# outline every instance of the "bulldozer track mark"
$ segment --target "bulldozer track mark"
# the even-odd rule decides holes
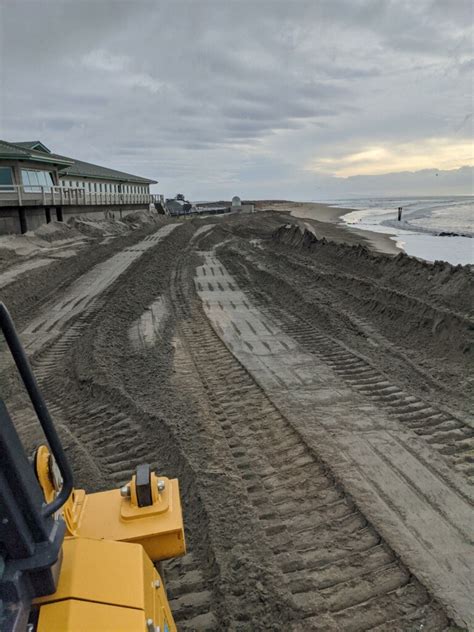
[[[312,437],[315,430],[328,451],[341,449],[349,458],[356,477],[352,480],[343,462],[335,460],[336,471],[358,501],[366,494],[374,494],[375,503],[361,502],[364,508],[390,541],[398,541],[398,553],[408,547],[410,565],[450,609],[452,605],[450,580],[439,582],[438,562],[450,573],[452,559],[446,554],[433,564],[427,551],[436,550],[439,555],[448,541],[459,566],[457,579],[459,590],[454,611],[460,622],[474,616],[468,605],[469,570],[466,566],[469,539],[471,535],[472,495],[463,483],[438,461],[437,468],[425,467],[433,446],[423,448],[426,457],[421,459],[404,449],[404,442],[412,440],[405,431],[402,442],[396,440],[399,426],[380,412],[380,405],[367,407],[356,397],[353,405],[348,403],[355,398],[349,390],[342,388],[336,370],[331,374],[333,366],[352,372],[362,370],[367,381],[367,369],[373,370],[365,361],[332,341],[327,348],[327,362],[320,362],[307,352],[308,329],[302,331],[297,318],[272,317],[276,310],[251,308],[253,328],[244,329],[240,324],[250,318],[232,305],[241,305],[243,293],[229,274],[225,273],[227,284],[235,287],[233,299],[227,290],[219,297],[210,297],[204,292],[200,292],[203,309],[218,334],[244,367],[251,380],[255,380],[282,414],[282,426],[277,436],[281,435],[287,426],[304,430],[304,436]],[[306,504],[310,496],[308,492],[305,501],[294,507],[295,516],[287,518],[274,507],[263,510],[261,518],[269,522],[270,534],[279,538],[286,523],[292,526],[293,541],[313,527],[316,516],[327,513],[330,518],[341,518],[355,509],[350,502],[342,501],[324,504],[313,510]],[[252,436],[246,460],[240,458],[242,469],[251,472],[252,449],[255,461],[263,468],[275,467],[281,454],[271,453],[268,463],[264,464],[261,452],[255,453],[253,445],[256,438]],[[427,410],[426,404],[411,396],[395,399],[397,413],[404,414]],[[289,450],[289,472],[296,466],[307,467],[316,454],[308,448],[304,454],[297,455]],[[237,387],[237,398],[243,398],[242,387],[234,381],[234,388],[227,392],[223,390],[224,368],[219,365],[220,392],[226,401],[231,401]],[[196,365],[201,370],[205,363],[206,341],[200,339]],[[325,414],[348,417],[345,426],[324,418]],[[408,471],[401,470],[388,455],[399,445],[397,457]],[[418,513],[424,516],[424,521],[431,526],[425,534],[418,519],[411,519]],[[203,252],[207,265],[216,264],[216,255]],[[264,452],[272,442],[268,435],[259,447]],[[286,465],[280,468],[281,478],[285,480],[289,476]],[[255,350],[251,355],[245,349],[245,345],[250,339]],[[214,307],[217,299],[224,305],[224,313]],[[314,334],[319,344],[329,338],[320,334]],[[250,403],[241,411],[248,419]],[[303,483],[307,486],[318,479],[314,476]],[[217,350],[212,355],[216,373]],[[289,477],[288,490],[296,486]],[[309,513],[306,522],[301,515],[305,510]],[[314,440],[309,443],[302,438],[304,446],[314,445]],[[236,336],[235,321],[241,328]],[[245,436],[239,435],[240,442],[245,442]],[[275,523],[271,522],[273,516],[279,516]],[[267,320],[267,328],[260,327]],[[450,498],[451,490],[457,493]],[[262,343],[267,341],[267,350]]]
[[[63,376],[58,382],[57,371],[74,352],[75,345],[80,344],[84,332],[97,327],[97,318],[104,303],[93,297],[74,295],[56,302],[62,312],[67,306],[73,310],[80,304],[86,308],[64,329],[57,327],[57,318],[52,311],[52,318],[46,315],[27,327],[28,332],[39,331],[42,338],[27,347],[32,357],[35,374],[44,392],[53,418],[68,446],[78,452],[84,468],[93,480],[96,476],[95,486],[100,488],[103,481],[118,487],[129,481],[138,462],[148,462],[155,470],[159,465],[155,448],[134,416],[124,413],[117,404],[105,395],[92,402],[89,394],[83,395],[77,392],[77,384]],[[202,561],[194,560],[190,546],[184,558],[165,565],[166,577],[170,582],[170,600],[177,619],[180,632],[194,631],[211,632],[221,628],[213,611],[212,590],[200,569]],[[131,249],[113,256],[113,261],[124,260],[124,266],[115,269],[105,276],[102,291],[112,283],[111,279],[127,271],[131,262],[170,233],[178,225],[168,225],[146,240],[146,246],[133,249],[133,258],[129,254]],[[14,404],[15,419],[24,430],[34,426],[34,417],[30,408],[16,410]],[[71,316],[69,309],[63,318],[66,322]],[[81,287],[87,286],[82,277],[79,281]],[[54,338],[48,335],[54,328]],[[81,476],[87,473],[78,468]],[[117,299],[112,293],[111,302]],[[104,263],[109,267],[110,260]]]
[[[148,250],[156,245],[181,224],[167,224],[132,247],[128,247],[95,266],[72,283],[65,292],[63,298],[55,301],[41,312],[20,334],[26,350],[30,355],[35,353],[47,345],[52,343],[68,324],[71,330],[71,321],[87,318],[88,312],[99,309],[104,293],[135,262]],[[3,366],[8,366],[8,361],[2,361]]]
[[[445,379],[447,371],[441,371],[439,367],[447,362],[450,371],[459,372],[459,360],[449,359],[450,349],[463,347],[463,355],[469,349],[472,327],[472,318],[469,313],[450,309],[445,302],[437,301],[433,296],[421,297],[401,291],[416,302],[404,302],[402,310],[397,302],[400,289],[388,287],[375,273],[376,268],[364,271],[368,278],[363,280],[366,285],[357,287],[359,276],[356,266],[351,267],[350,273],[339,272],[346,265],[343,258],[329,264],[319,258],[316,264],[312,258],[278,246],[276,252],[269,246],[263,252],[256,252],[239,242],[238,248],[244,250],[246,261],[245,269],[264,286],[269,272],[279,284],[272,293],[274,301],[278,303],[281,295],[288,294],[292,296],[292,301],[287,299],[284,307],[303,313],[312,304],[315,309],[307,318],[317,325],[317,313],[328,322],[319,328],[323,330],[329,325],[337,338],[349,337],[359,348],[364,341],[364,354],[377,349],[377,354],[372,353],[376,364],[386,365],[384,358],[391,358],[389,373],[394,370],[400,374],[408,387],[414,382],[422,381],[424,390],[429,386],[430,397],[445,407],[450,400],[456,407],[463,398],[463,393],[456,380],[447,384]],[[446,349],[434,362],[418,349],[414,352],[413,345],[432,345],[436,333],[436,341]],[[473,426],[474,422],[467,410],[465,422]],[[404,313],[413,321],[406,323],[403,317]],[[408,335],[408,345],[400,331]],[[439,325],[444,323],[445,330],[439,332]],[[261,274],[264,278],[255,277],[256,273]],[[288,271],[293,273],[288,281]],[[418,339],[414,335],[414,331],[419,333]],[[392,289],[396,296],[392,298]]]
[[[316,329],[300,317],[301,326],[286,327],[286,331],[296,340],[303,344],[306,348],[319,357],[352,388],[387,411],[389,415],[408,427],[440,453],[463,476],[472,484],[474,480],[474,429],[462,421],[415,396],[409,394],[396,384],[386,375],[374,367],[369,361],[350,351],[341,343],[325,335],[316,333]],[[277,309],[272,309],[273,314],[277,313]]]
[[[326,364],[353,389],[385,410],[392,417],[414,432],[440,454],[462,476],[472,485],[474,481],[474,429],[467,419],[461,419],[450,412],[410,394],[359,353],[352,350],[344,343],[320,331],[317,326],[303,316],[297,305],[271,303],[260,291],[252,287],[249,292],[258,303],[262,312],[282,323],[286,333],[310,352],[314,354]],[[239,268],[235,268],[234,273],[240,278]]]
[[[118,488],[130,480],[137,463],[148,462],[155,470],[158,466],[155,450],[151,447],[146,449],[148,442],[139,424],[132,418],[108,403],[99,405],[82,400],[65,405],[61,397],[52,395],[52,399],[58,402],[50,404],[50,410],[59,426],[67,425],[78,444],[84,446],[102,475]],[[163,563],[170,602],[180,632],[204,631],[209,632],[220,629],[212,609],[212,594],[199,568],[199,562],[193,560],[193,556],[188,545],[188,553],[182,558]],[[69,345],[63,341],[42,356],[35,366],[37,376],[46,393],[54,392],[56,380],[52,371]],[[114,449],[108,456],[104,451],[105,444],[110,445],[110,436],[114,436]]]
[[[219,629],[218,621],[210,607],[212,600],[212,593],[206,589],[205,579],[200,569],[200,562],[194,559],[192,552],[181,558],[166,562],[166,587],[172,612],[180,632],[207,631],[211,632]]]
[[[35,373],[50,402],[49,407],[55,421],[60,428],[68,428],[78,445],[84,446],[91,460],[107,481],[119,487],[129,481],[138,462],[149,462],[154,470],[160,465],[156,461],[156,453],[153,447],[146,448],[149,443],[139,423],[109,403],[104,404],[92,403],[82,398],[72,403],[65,403],[60,393],[56,393],[56,380],[53,370],[64,355],[70,348],[70,342],[77,339],[78,334],[70,334],[67,341],[63,338],[35,362]],[[209,632],[220,629],[216,618],[212,611],[212,594],[205,579],[199,569],[199,562],[193,560],[193,555],[188,545],[188,552],[184,557],[164,563],[165,574],[170,602],[180,632]],[[114,436],[114,449],[108,456],[103,448],[110,443],[110,436]]]
[[[254,305],[216,257],[211,270],[206,266],[197,266],[199,279],[193,287],[196,254],[201,238],[207,242],[214,226],[201,226],[190,239],[188,247],[173,260],[170,293],[172,340],[186,349],[186,359],[179,380],[172,384],[174,397],[180,398],[179,386],[196,388],[204,412],[208,411],[213,423],[204,426],[208,439],[229,455],[229,465],[218,475],[229,476],[240,491],[229,499],[246,518],[250,515],[253,540],[222,541],[196,529],[202,522],[189,520],[192,544],[185,557],[163,563],[169,600],[180,632],[213,632],[219,630],[359,631],[398,632],[452,630],[446,610],[425,587],[425,580],[399,557],[394,546],[349,488],[341,483],[341,470],[314,447],[315,439],[304,434],[274,395],[304,391],[310,381],[305,366],[287,365],[265,367],[265,387],[241,358],[243,348],[249,358],[298,351],[300,344],[288,331],[302,323],[293,316],[264,309],[256,319]],[[61,308],[81,310],[76,316],[54,324],[46,319],[38,324],[43,341],[34,354],[33,363],[59,429],[72,449],[77,449],[90,476],[103,476],[118,485],[128,481],[135,461],[149,460],[153,467],[162,448],[151,430],[157,418],[148,415],[140,400],[127,400],[130,384],[118,376],[118,388],[110,382],[88,382],[80,368],[57,375],[57,368],[75,366],[75,354],[85,345],[89,350],[85,357],[96,363],[101,360],[88,352],[101,329],[100,318],[112,318],[121,295],[149,306],[159,296],[136,290],[141,271],[134,268],[125,274],[120,288],[110,288],[105,302],[92,296],[66,296]],[[390,382],[378,384],[379,378],[337,349],[331,361],[345,364],[347,392],[356,392],[357,401],[367,400],[364,390],[384,395],[387,402],[398,401],[399,389]],[[233,580],[244,559],[240,547],[250,556],[261,550],[264,567],[279,581],[255,590],[255,577]],[[424,465],[423,473],[441,479],[444,473],[421,458],[417,447],[394,435],[404,459],[409,452]],[[360,429],[367,446],[357,444],[358,451],[371,450],[385,467],[393,466],[384,459],[387,455],[371,429]],[[434,425],[440,418],[410,399],[403,402],[406,419],[428,419]],[[187,482],[189,503],[196,511],[209,512],[193,473]],[[275,612],[271,624],[261,620],[251,609],[266,601]],[[160,261],[145,257],[142,265],[150,275],[161,269]],[[26,432],[31,428],[30,413],[19,405],[17,411]],[[159,356],[148,348],[133,356],[151,362]],[[127,337],[130,327],[141,327],[131,318],[117,330]],[[464,529],[465,525],[450,521],[447,507],[441,525]],[[222,317],[211,325],[206,313],[216,308]],[[404,472],[398,466],[392,470],[402,485]],[[442,425],[442,430],[456,433],[458,426]],[[360,392],[349,384],[355,373]],[[457,495],[451,502],[465,498],[453,482]],[[425,504],[432,499],[412,491]],[[196,437],[197,446],[203,447],[205,437]],[[186,448],[173,446],[187,458]],[[323,361],[315,352],[310,361]],[[213,296],[198,298],[196,292]],[[284,595],[283,608],[277,598]],[[212,276],[212,293],[207,285]]]
[[[441,609],[383,541],[335,479],[324,463],[320,461],[213,330],[198,304],[183,291],[183,270],[181,266],[174,279],[171,293],[176,312],[181,314],[180,327],[213,410],[227,439],[230,450],[254,508],[261,522],[276,562],[284,576],[298,619],[304,623],[302,629],[361,630],[409,620],[414,624],[433,621],[432,630],[444,630],[449,623]],[[181,311],[185,305],[188,313]]]

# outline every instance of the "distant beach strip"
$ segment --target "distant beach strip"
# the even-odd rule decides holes
[[[453,264],[474,265],[474,197],[461,197],[411,198],[375,198],[339,201],[334,202],[335,206],[342,205],[346,207],[350,204],[355,210],[343,215],[342,219],[348,227],[388,234],[398,247],[403,249],[407,254],[430,261],[443,260]],[[401,222],[396,221],[398,207],[403,207]]]
[[[366,198],[329,200],[322,202],[299,202],[269,201],[258,204],[261,209],[269,208],[289,212],[292,216],[313,222],[315,233],[335,241],[345,241],[349,243],[364,243],[376,251],[394,255],[402,250],[412,256],[431,262],[439,260],[448,262],[454,265],[474,265],[474,196],[457,196],[453,197],[396,198]],[[403,207],[401,221],[397,221],[399,207]]]

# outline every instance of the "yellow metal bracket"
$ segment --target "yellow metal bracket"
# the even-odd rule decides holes
[[[185,554],[185,540],[178,481],[150,473],[148,468],[145,479],[150,485],[145,485],[147,502],[139,507],[136,476],[122,488],[87,495],[84,490],[73,490],[61,513],[67,525],[67,536],[63,545],[63,561],[57,591],[53,594],[35,601],[40,607],[38,632],[142,632],[146,629],[176,630],[161,578],[152,563]],[[62,485],[47,446],[40,446],[35,456],[35,470],[46,500],[50,503]]]

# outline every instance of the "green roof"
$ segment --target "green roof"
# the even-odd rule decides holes
[[[66,166],[71,165],[73,161],[64,157],[55,155],[44,151],[35,150],[28,147],[0,140],[0,159],[24,160],[54,164],[60,166]]]
[[[32,149],[42,151],[51,154],[51,150],[38,140],[34,141],[29,141],[15,142],[11,144],[19,145],[21,147],[28,149]]]
[[[73,160],[73,164],[63,169],[61,169],[60,174],[61,177],[69,176],[74,177],[80,177],[118,181],[135,182],[145,184],[155,184],[157,181],[145,178],[124,172],[82,161],[78,160],[68,159]]]
[[[82,177],[86,178],[124,182],[133,182],[145,184],[155,184],[157,181],[101,166],[52,153],[44,144],[39,141],[24,141],[17,143],[11,143],[0,140],[0,159],[13,159],[46,162],[50,164],[56,164],[60,167],[59,175],[62,177]],[[40,150],[34,148],[39,146],[43,148]]]

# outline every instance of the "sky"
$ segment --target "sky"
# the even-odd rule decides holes
[[[315,200],[370,195],[441,195],[472,194],[474,174],[473,125],[473,0],[92,0],[0,0],[0,138],[10,141],[40,140],[55,152],[159,180],[155,190],[169,197],[181,191],[193,200],[227,199],[236,194],[246,198]]]

